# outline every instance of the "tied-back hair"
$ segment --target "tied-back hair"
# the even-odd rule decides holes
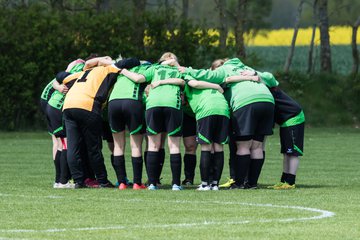
[[[85,61],[95,58],[101,56],[97,53],[91,53],[86,59],[85,57]]]
[[[158,63],[160,63],[166,60],[171,59],[175,59],[178,63],[178,59],[177,57],[174,53],[170,52],[165,52],[160,58],[158,61]]]
[[[212,62],[210,69],[213,70],[214,70],[219,67],[223,65],[228,59],[229,58],[226,58],[222,59],[217,59]]]

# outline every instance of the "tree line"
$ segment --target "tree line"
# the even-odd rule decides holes
[[[257,34],[259,30],[268,27],[267,19],[270,13],[271,1],[237,0],[213,0],[215,8],[213,17],[220,19],[217,25],[212,27],[218,29],[218,35],[207,34],[208,27],[189,18],[189,0],[176,1],[164,0],[126,0],[122,1],[100,0],[0,0],[0,70],[2,78],[0,88],[1,101],[0,106],[0,129],[12,130],[42,125],[38,104],[41,91],[48,82],[71,61],[77,58],[84,58],[92,53],[116,57],[120,54],[125,57],[136,56],[155,62],[163,51],[174,51],[183,65],[197,67],[208,67],[213,59],[224,57],[238,57],[250,65],[256,67],[256,60],[247,55],[244,37],[245,33]],[[313,0],[312,4],[314,11],[314,29],[320,28],[321,36],[321,71],[331,73],[331,57],[329,35],[329,14],[327,10],[327,0]],[[284,61],[284,73],[289,72],[296,42],[296,32],[298,28],[303,5],[306,1],[300,0],[295,24],[293,43],[289,49],[289,55]],[[358,72],[359,60],[356,35],[360,20],[356,19],[353,23],[353,35],[352,44],[354,64],[353,75]],[[231,29],[235,36],[234,42],[229,42],[227,36]],[[312,58],[313,41],[309,48],[309,65]],[[213,46],[217,40],[219,45]]]

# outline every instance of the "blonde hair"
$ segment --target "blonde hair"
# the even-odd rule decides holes
[[[176,55],[171,52],[167,52],[163,53],[163,54],[158,61],[160,63],[166,60],[173,59],[175,59],[178,63],[178,59]]]
[[[221,66],[225,63],[226,59],[217,59],[213,61],[210,68],[211,70],[215,70],[217,68]]]

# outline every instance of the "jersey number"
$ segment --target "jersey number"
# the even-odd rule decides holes
[[[160,80],[163,80],[169,78],[175,78],[177,76],[178,72],[179,71],[173,71],[169,72],[164,70],[162,70],[158,72],[158,74],[160,78]],[[168,74],[168,78],[167,76]]]
[[[86,82],[87,80],[87,76],[90,72],[92,70],[89,70],[85,71],[85,72],[82,77],[77,80],[77,82]]]

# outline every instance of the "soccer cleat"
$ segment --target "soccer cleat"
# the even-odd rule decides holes
[[[176,184],[173,184],[172,187],[173,192],[174,191],[178,191],[184,189],[182,187]]]
[[[228,181],[223,184],[219,185],[219,187],[223,188],[227,188],[231,187],[231,184],[232,186],[235,182],[235,180],[231,178],[228,178]]]
[[[294,189],[296,188],[295,184],[291,185],[286,182],[284,183],[280,186],[276,187],[276,188],[274,187],[275,190],[287,190]]]
[[[124,183],[121,183],[118,188],[120,190],[125,190],[127,187],[128,186]]]
[[[285,182],[280,182],[278,183],[277,183],[274,185],[269,186],[266,188],[270,189],[274,189],[279,187],[283,185],[284,183]]]
[[[100,187],[98,181],[96,179],[86,178],[84,182],[85,185],[89,188],[98,188]]]
[[[108,181],[109,182],[99,184],[99,188],[115,188],[115,187],[112,183]]]
[[[133,186],[133,190],[137,190],[146,189],[146,186],[144,184],[140,184],[134,183]]]
[[[207,191],[211,190],[211,187],[208,185],[199,185],[197,189],[195,190],[202,191]]]
[[[211,184],[210,189],[214,191],[218,191],[219,190],[219,186],[216,184]]]
[[[54,189],[59,188],[59,184],[61,183],[56,183],[56,181],[53,185],[53,188],[56,188]]]
[[[156,190],[159,188],[153,184],[150,184],[147,189],[150,190]]]
[[[193,180],[189,179],[186,179],[182,181],[182,185],[184,185],[188,186],[193,185]]]
[[[231,190],[238,189],[245,189],[245,188],[244,184],[242,184],[238,185],[234,183],[227,189]]]
[[[247,182],[244,186],[245,189],[258,189],[258,188],[257,184],[253,185],[251,185],[248,183]]]
[[[75,189],[88,188],[88,186],[83,183],[75,183],[74,189],[75,187]]]
[[[67,182],[66,184],[58,183],[58,187],[56,188],[61,189],[71,189],[75,188],[75,184],[74,184]]]
[[[125,178],[125,182],[127,186],[132,186],[133,184],[126,176]]]

